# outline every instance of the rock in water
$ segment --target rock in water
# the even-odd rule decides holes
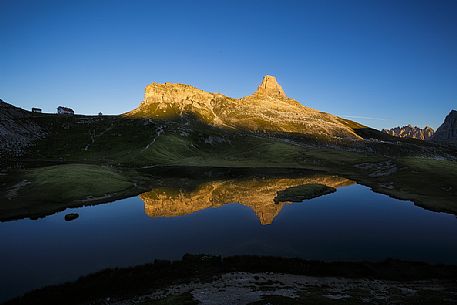
[[[427,126],[423,129],[419,127],[415,126],[407,125],[407,126],[391,128],[392,129],[383,129],[382,132],[386,133],[393,136],[403,138],[412,138],[422,140],[430,140],[433,135],[434,135],[434,131],[431,127]]]
[[[432,138],[433,141],[438,142],[457,145],[457,112],[456,110],[452,110],[446,117],[442,125],[438,128],[436,132]]]
[[[278,191],[277,195],[274,199],[274,203],[287,202],[298,202],[314,198],[331,193],[336,192],[335,188],[323,184],[317,183],[310,183],[302,185],[290,187],[284,190]]]
[[[79,216],[79,214],[75,213],[68,213],[70,214],[66,214],[64,217],[65,221],[71,221],[77,219]]]

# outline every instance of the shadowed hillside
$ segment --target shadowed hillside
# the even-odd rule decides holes
[[[32,113],[7,103],[0,99],[0,165],[8,158],[20,157],[35,141],[45,137],[46,133],[32,118]]]

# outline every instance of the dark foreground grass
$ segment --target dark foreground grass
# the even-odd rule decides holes
[[[140,305],[195,305],[200,304],[193,297],[191,293],[187,292],[188,293],[184,293],[176,295],[171,295],[155,300],[146,300],[135,304]]]
[[[429,289],[418,290],[414,293],[408,294],[398,289],[390,289],[387,296],[377,297],[372,295],[369,290],[358,289],[358,291],[351,291],[340,298],[333,299],[325,296],[325,288],[315,288],[304,291],[294,298],[275,295],[268,295],[263,297],[262,300],[247,304],[250,305],[332,305],[336,305],[385,304],[402,304],[425,305],[433,305],[437,304],[444,305],[455,305],[455,295],[452,291],[448,291]]]
[[[324,277],[340,277],[356,279],[361,278],[398,281],[402,282],[422,280],[429,280],[453,282],[457,281],[457,266],[431,265],[423,263],[389,260],[381,262],[326,262],[274,257],[244,256],[220,257],[201,255],[185,255],[181,261],[155,261],[154,263],[135,267],[118,269],[109,269],[83,277],[75,282],[39,289],[5,303],[10,305],[23,304],[69,304],[85,304],[108,298],[115,299],[129,298],[145,294],[164,287],[195,281],[207,282],[224,273],[231,272],[269,272]],[[189,296],[175,296],[184,299],[189,304],[193,304]],[[149,304],[169,304],[173,299],[159,303],[152,302]],[[277,304],[290,304],[285,301]],[[334,304],[326,302],[321,304]]]

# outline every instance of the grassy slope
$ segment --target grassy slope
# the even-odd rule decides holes
[[[294,139],[279,139],[273,135],[267,135],[260,133],[249,133],[235,130],[214,128],[191,118],[172,120],[149,120],[125,119],[118,117],[68,117],[43,115],[36,118],[37,122],[48,130],[50,134],[46,140],[40,142],[29,155],[29,159],[56,160],[64,162],[106,164],[130,168],[136,168],[168,165],[183,166],[258,167],[306,168],[326,171],[353,179],[372,188],[376,191],[404,199],[410,199],[429,209],[457,213],[457,204],[454,199],[457,195],[456,162],[433,160],[432,158],[406,157],[411,149],[404,145],[387,145],[377,144],[381,152],[377,153],[367,150],[349,151],[349,148],[337,148],[321,145],[308,145],[306,141]],[[377,163],[389,160],[398,167],[398,171],[387,176],[369,177],[370,172],[356,167],[357,163]],[[69,176],[64,173],[69,168],[62,168],[62,175],[66,175],[68,180],[78,180],[76,176]],[[134,183],[130,175],[126,180]],[[91,194],[89,190],[81,199]],[[71,202],[76,197],[69,196]]]
[[[416,157],[404,157],[397,159],[398,163],[401,168],[397,174],[390,178],[394,185],[399,186],[388,192],[392,196],[414,200],[424,207],[430,209],[438,211],[445,211],[457,214],[457,201],[454,199],[457,198],[457,162],[445,160],[436,160],[428,158]],[[384,179],[389,181],[389,178]]]
[[[43,123],[51,130],[50,135],[47,139],[39,143],[28,157],[32,159],[57,160],[68,162],[102,162],[115,165],[122,165],[132,167],[159,165],[227,166],[296,166],[300,155],[300,148],[269,139],[229,130],[221,130],[204,125],[193,120],[175,121],[165,121],[131,120],[112,117],[103,118],[53,117],[42,119]]]
[[[5,219],[14,218],[22,216],[36,216],[45,215],[67,207],[85,204],[95,203],[101,200],[112,199],[129,193],[133,188],[132,179],[124,174],[119,172],[114,169],[102,166],[83,164],[65,164],[53,166],[36,168],[18,172],[14,177],[14,181],[10,181],[12,186],[8,192],[3,192],[0,196],[2,204],[0,206],[0,219]]]
[[[131,183],[125,177],[111,169],[104,167],[94,165],[72,164],[68,164],[36,169],[31,170],[27,172],[24,178],[31,181],[31,186],[27,188],[26,193],[41,191],[33,196],[37,199],[44,199],[53,201],[72,200],[80,199],[84,195],[94,197],[102,196],[108,193],[125,189],[131,187]]]
[[[306,149],[302,166],[314,169],[328,171],[354,180],[370,187],[375,191],[386,194],[399,199],[411,200],[425,208],[436,211],[443,211],[457,214],[457,171],[457,162],[446,160],[437,160],[430,157],[418,156],[387,156],[379,154],[367,154],[319,148]],[[370,177],[373,170],[363,170],[355,167],[363,163],[378,164],[387,160],[396,166],[397,171],[386,176]]]

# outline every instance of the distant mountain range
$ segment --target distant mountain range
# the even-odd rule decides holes
[[[382,132],[396,137],[403,138],[409,138],[435,142],[443,144],[457,144],[457,110],[452,110],[446,117],[442,125],[435,132],[432,127],[427,126],[422,129],[422,128],[415,126],[409,125],[401,127],[397,127],[389,129],[382,129]]]
[[[396,137],[405,138],[410,138],[422,140],[430,140],[433,136],[435,132],[434,132],[433,128],[427,126],[423,129],[419,127],[410,125],[407,125],[407,126],[391,128],[392,129],[382,129],[382,132]]]

